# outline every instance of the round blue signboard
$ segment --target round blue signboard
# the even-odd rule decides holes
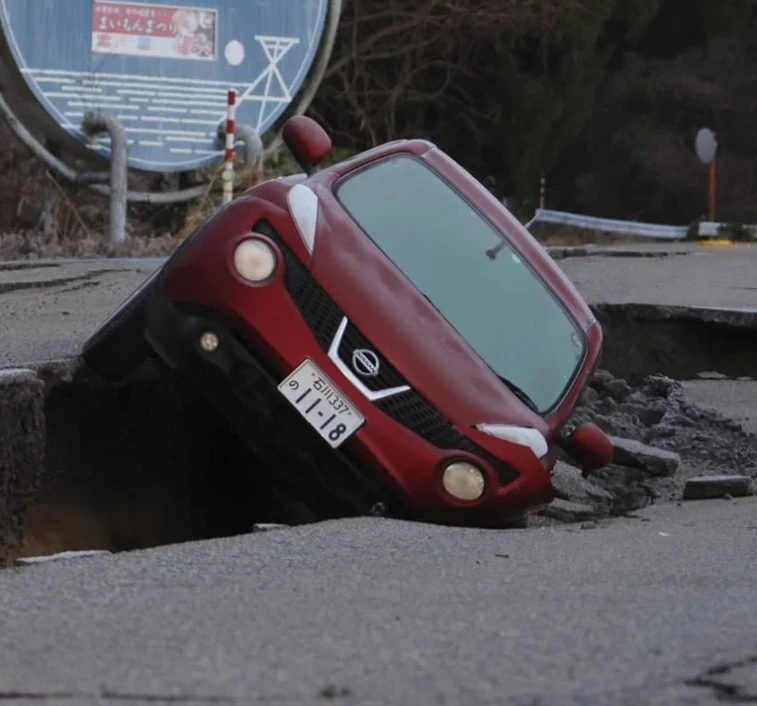
[[[236,122],[265,133],[285,110],[299,90],[316,55],[324,29],[328,0],[129,0],[0,0],[0,22],[15,63],[38,101],[63,130],[81,143],[89,143],[79,128],[85,111],[96,110],[119,118],[127,131],[130,167],[150,171],[175,172],[197,169],[218,162],[224,154],[217,127],[225,120],[228,89],[237,90]],[[101,156],[110,156],[107,136],[92,147]]]

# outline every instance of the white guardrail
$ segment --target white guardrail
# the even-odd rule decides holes
[[[606,219],[565,212],[543,209],[537,209],[535,216],[525,225],[528,227],[537,222],[557,224],[579,228],[593,230],[660,239],[678,240],[686,237],[688,230],[688,226],[671,226],[640,222]],[[704,222],[699,224],[698,235],[703,236],[714,236],[718,234],[721,224],[717,223]]]

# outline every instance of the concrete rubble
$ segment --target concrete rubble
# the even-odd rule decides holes
[[[717,476],[701,476],[688,479],[684,487],[683,500],[695,500],[727,497],[744,497],[754,495],[756,491],[753,479],[747,476],[733,475],[721,475]]]
[[[553,469],[552,480],[557,500],[567,501],[591,508],[595,514],[606,515],[610,512],[614,503],[614,498],[612,494],[589,479],[584,478],[580,470],[569,465],[562,461],[558,461]]]
[[[616,377],[606,370],[599,370],[585,391],[569,423],[572,427],[584,422],[594,422],[610,436],[614,447],[613,463],[580,482],[581,475],[568,458],[556,465],[553,477],[557,500],[556,509],[548,509],[543,516],[567,522],[582,522],[589,511],[563,506],[567,502],[594,509],[594,518],[624,514],[656,502],[676,500],[683,496],[718,497],[743,495],[757,477],[757,438],[743,430],[740,425],[710,409],[687,402],[681,384],[665,375],[647,376],[632,382]],[[706,480],[691,477],[705,471]]]
[[[610,437],[614,449],[613,460],[614,464],[639,469],[656,476],[671,476],[675,474],[680,464],[680,456],[676,453],[652,447],[635,440],[616,437]]]
[[[564,523],[575,523],[602,517],[604,513],[592,506],[556,498],[549,506],[542,510],[540,514],[544,517]]]

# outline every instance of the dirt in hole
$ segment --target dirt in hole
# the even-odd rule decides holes
[[[46,480],[28,516],[22,557],[74,550],[103,549],[118,551],[245,533],[257,522],[282,522],[283,511],[256,469],[256,459],[209,404],[177,374],[154,371],[149,367],[119,386],[108,385],[81,368],[71,381],[54,385],[47,396]]]

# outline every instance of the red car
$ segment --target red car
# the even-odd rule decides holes
[[[600,358],[602,330],[588,306],[541,246],[476,179],[432,143],[419,139],[393,141],[327,168],[316,170],[331,148],[329,136],[310,118],[294,117],[285,126],[285,141],[306,173],[262,182],[217,211],[117,310],[84,346],[83,359],[107,379],[123,378],[153,354],[191,377],[254,449],[281,488],[305,500],[322,517],[374,514],[455,525],[506,526],[552,502],[551,470],[561,447],[588,470],[604,466],[610,461],[611,443],[597,427],[583,424],[566,439],[561,432]]]

